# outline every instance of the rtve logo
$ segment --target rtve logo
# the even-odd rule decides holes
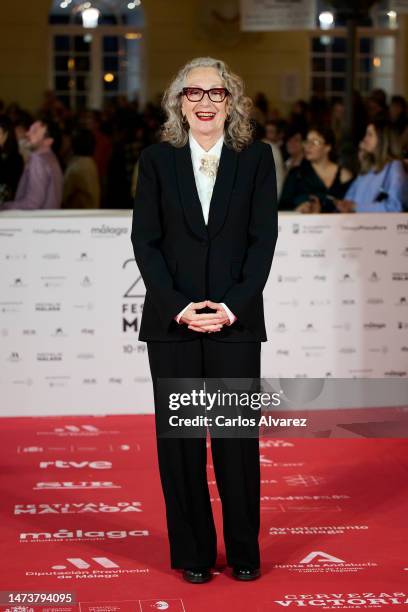
[[[95,461],[82,461],[78,462],[74,461],[66,461],[58,459],[54,461],[41,461],[39,464],[40,469],[46,469],[52,467],[59,469],[72,469],[70,468],[79,469],[87,468],[92,469],[112,469],[112,463],[109,461],[103,461],[99,460]]]

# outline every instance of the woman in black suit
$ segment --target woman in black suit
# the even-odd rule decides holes
[[[269,275],[278,233],[276,179],[272,151],[268,144],[253,141],[250,120],[251,100],[244,95],[242,80],[221,61],[206,57],[193,59],[179,71],[164,94],[163,105],[167,118],[162,130],[161,142],[144,148],[140,157],[131,236],[136,261],[146,286],[146,294],[139,336],[147,345],[155,399],[156,427],[158,415],[166,409],[157,396],[157,378],[260,378],[261,343],[266,341],[262,291]],[[185,580],[197,583],[208,581],[216,561],[217,544],[206,474],[206,438],[168,438],[157,435],[158,462],[165,501],[172,569],[182,569]],[[260,558],[258,541],[260,517],[260,470],[258,438],[225,438],[211,436],[211,444],[216,480],[222,504],[224,533],[227,561],[236,580],[251,580],[260,576]]]

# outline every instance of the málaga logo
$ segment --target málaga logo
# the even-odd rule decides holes
[[[59,529],[58,531],[53,533],[49,532],[34,532],[20,533],[20,542],[41,541],[47,542],[70,541],[100,540],[113,539],[125,539],[129,537],[141,537],[149,536],[149,530],[133,530],[127,531],[123,530],[101,531],[84,531],[80,529],[75,530]]]

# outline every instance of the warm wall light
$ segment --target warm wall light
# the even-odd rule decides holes
[[[130,40],[134,40],[142,38],[142,34],[140,33],[136,33],[130,32],[125,34],[125,39]]]
[[[67,64],[68,70],[74,70],[75,68],[75,59],[71,58],[69,58]]]
[[[389,19],[389,26],[394,29],[397,28],[397,12],[394,10],[389,10],[391,11],[387,12],[387,15]]]
[[[82,16],[83,26],[86,28],[97,28],[100,12],[99,10],[95,8],[90,6],[89,8],[85,8],[82,12]]]
[[[374,57],[372,62],[374,67],[379,68],[381,65],[381,61],[380,57]]]
[[[115,77],[114,76],[112,73],[106,73],[104,76],[104,81],[108,83],[109,83],[113,82]]]

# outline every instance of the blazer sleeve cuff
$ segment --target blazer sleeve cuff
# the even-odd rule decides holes
[[[237,319],[237,318],[226,305],[225,303],[221,302],[221,304],[224,308],[228,316],[230,322],[229,325],[232,325]]]
[[[182,309],[176,317],[174,317],[177,323],[180,323],[180,319],[185,311],[193,302],[190,302],[186,307]]]

